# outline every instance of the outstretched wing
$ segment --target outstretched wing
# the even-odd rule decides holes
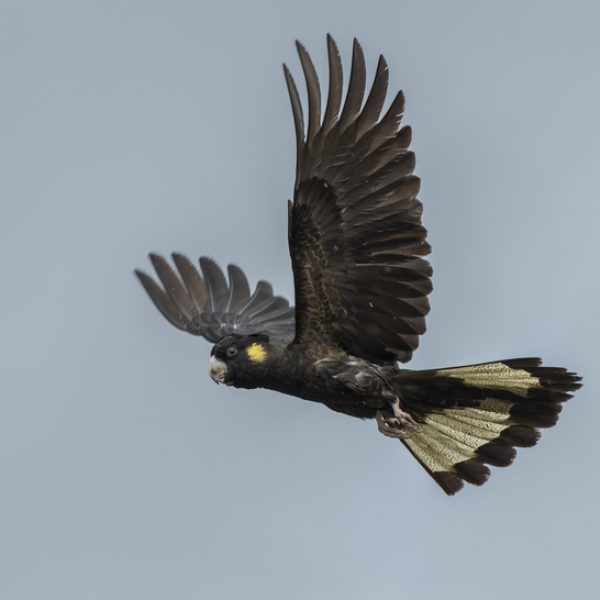
[[[294,334],[294,309],[285,298],[273,295],[272,285],[265,281],[259,281],[252,294],[247,279],[240,267],[230,264],[227,268],[229,282],[216,263],[208,257],[200,257],[200,271],[182,254],[171,254],[177,270],[176,273],[164,258],[155,254],[149,254],[160,284],[142,271],[136,269],[135,273],[153,302],[166,319],[176,327],[195,335],[199,335],[214,343],[227,335],[235,333],[245,335],[255,333],[265,333],[276,343],[290,343]]]
[[[384,116],[380,118],[388,86],[388,69],[385,59],[380,56],[372,87],[363,106],[366,76],[364,56],[358,41],[354,41],[352,65],[347,95],[342,108],[343,78],[341,60],[335,42],[328,35],[329,91],[324,115],[321,120],[321,93],[317,75],[309,55],[301,44],[296,43],[308,91],[308,125],[305,129],[302,107],[297,88],[286,65],[284,70],[292,106],[297,142],[297,163],[294,199],[289,211],[289,239],[296,293],[296,342],[340,346],[353,355],[380,362],[393,360],[408,361],[418,344],[418,338],[425,330],[425,316],[429,310],[427,295],[431,292],[431,266],[422,257],[430,252],[425,229],[421,224],[422,205],[416,198],[421,180],[413,174],[416,159],[409,149],[411,129],[398,127],[404,108],[404,96],[398,93]]]

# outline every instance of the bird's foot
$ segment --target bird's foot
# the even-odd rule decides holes
[[[399,411],[402,413],[399,417],[394,410],[394,416],[386,415],[381,411],[377,411],[376,415],[376,419],[379,431],[384,435],[396,439],[404,439],[410,435],[411,430],[414,431],[418,430],[418,425],[411,416],[403,411]]]
[[[400,400],[397,398],[391,405],[394,417],[398,420],[401,426],[415,430],[419,429],[418,423],[414,419],[409,413],[402,410],[400,406]]]

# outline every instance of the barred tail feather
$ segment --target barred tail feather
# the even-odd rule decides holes
[[[529,447],[535,445],[540,436],[537,428],[550,427],[556,423],[563,404],[580,385],[580,377],[562,368],[542,367],[540,358],[506,360],[489,363],[432,371],[402,372],[398,379],[406,397],[405,405],[420,423],[419,431],[410,434],[403,443],[447,494],[451,495],[463,488],[463,482],[481,486],[488,478],[491,472],[486,465],[509,466],[516,455],[515,447]]]

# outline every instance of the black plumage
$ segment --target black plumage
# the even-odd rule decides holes
[[[404,95],[398,92],[385,114],[381,116],[388,88],[388,65],[381,56],[367,97],[365,59],[360,45],[355,40],[348,89],[344,100],[342,63],[333,39],[328,35],[329,89],[325,106],[321,111],[321,90],[316,71],[303,45],[296,44],[306,83],[308,108],[306,121],[296,84],[284,65],[296,135],[297,159],[293,201],[289,203],[289,244],[295,287],[295,309],[262,280],[252,292],[241,269],[230,264],[226,274],[207,256],[200,259],[200,270],[180,254],[172,254],[175,270],[161,256],[149,255],[160,283],[141,271],[135,272],[158,309],[174,326],[213,342],[209,372],[216,382],[243,388],[266,388],[324,404],[335,411],[375,421],[383,434],[400,440],[446,492],[453,495],[466,482],[480,485],[489,477],[489,465],[508,466],[515,456],[515,447],[534,446],[539,436],[537,429],[554,425],[563,404],[580,385],[580,378],[564,369],[542,367],[540,359],[514,359],[456,368],[419,371],[398,368],[398,362],[409,361],[425,329],[432,271],[425,257],[431,252],[421,220],[422,206],[417,197],[420,181],[413,173],[415,166],[410,127],[399,127],[404,108]]]

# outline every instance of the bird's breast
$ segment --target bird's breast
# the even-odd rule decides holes
[[[389,391],[387,387],[385,374],[380,367],[362,359],[357,359],[352,357],[328,358],[317,360],[306,359],[304,355],[297,355],[292,358],[286,357],[271,369],[269,376],[262,386],[287,394],[311,401],[323,403],[334,410],[361,417],[371,417],[377,409],[387,407]]]

